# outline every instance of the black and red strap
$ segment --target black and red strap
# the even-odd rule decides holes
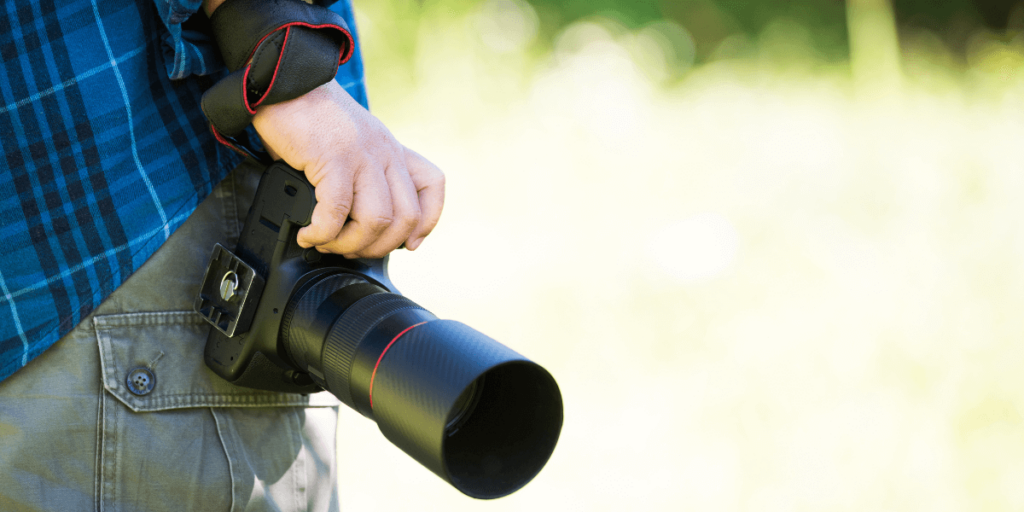
[[[232,141],[250,124],[258,106],[278,103],[299,97],[334,78],[340,65],[350,58],[354,49],[354,41],[343,18],[330,10],[296,0],[227,0],[211,16],[211,25],[225,62],[232,73],[214,85],[202,97],[202,108],[210,123],[212,131],[219,141],[235,149],[240,149]]]

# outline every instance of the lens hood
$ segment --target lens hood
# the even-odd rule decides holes
[[[413,328],[396,340],[382,356],[374,374],[371,391],[372,412],[382,433],[394,444],[462,492],[475,498],[490,499],[508,495],[528,483],[543,467],[554,450],[563,421],[561,396],[554,378],[543,368],[510,349],[460,322],[449,320],[435,320]],[[451,422],[460,412],[463,417]]]

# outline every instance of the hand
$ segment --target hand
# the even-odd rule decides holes
[[[441,170],[420,155],[399,143],[382,123],[349,96],[335,81],[331,81],[294,100],[259,107],[252,123],[272,156],[303,172],[314,186],[317,200],[310,225],[298,230],[298,243],[302,248],[315,247],[318,251],[339,254],[349,257],[380,258],[402,245],[414,251],[436,225],[443,207],[445,179]]]

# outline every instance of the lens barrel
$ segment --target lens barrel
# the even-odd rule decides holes
[[[561,394],[553,377],[543,368],[496,341],[459,322],[440,319],[404,296],[391,293],[354,274],[339,272],[310,279],[294,293],[284,314],[280,339],[293,363],[347,405],[373,420],[392,443],[465,494],[480,499],[500,498],[521,488],[541,470],[554,450],[563,422]]]

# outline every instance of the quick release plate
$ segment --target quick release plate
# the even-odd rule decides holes
[[[216,244],[203,280],[200,292],[194,303],[194,310],[225,335],[231,337],[248,331],[265,284],[264,279],[255,272],[253,268],[220,244]]]

